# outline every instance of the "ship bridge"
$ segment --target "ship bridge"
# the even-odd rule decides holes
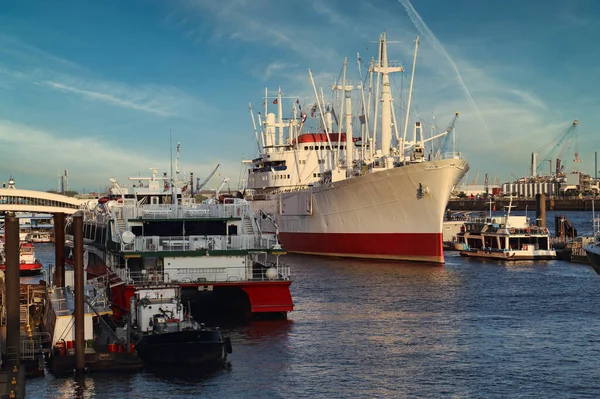
[[[58,213],[73,214],[79,210],[86,201],[58,194],[31,190],[17,189],[10,186],[7,188],[0,188],[0,212],[20,212],[43,213]]]

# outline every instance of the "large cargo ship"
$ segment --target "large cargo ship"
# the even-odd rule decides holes
[[[289,252],[347,257],[419,261],[443,263],[442,229],[444,212],[452,190],[468,170],[470,165],[454,150],[447,152],[445,146],[454,133],[454,128],[426,137],[421,121],[413,124],[412,137],[407,137],[412,90],[418,45],[417,37],[403,133],[399,131],[390,88],[390,74],[404,71],[399,64],[388,61],[385,33],[380,36],[378,58],[371,61],[365,83],[352,84],[346,77],[347,60],[345,61],[341,81],[334,84],[333,89],[341,92],[339,104],[326,104],[322,90],[318,92],[309,71],[315,95],[315,104],[310,104],[310,116],[320,124],[313,132],[308,131],[307,115],[297,98],[291,118],[284,118],[282,111],[284,98],[280,89],[272,103],[277,105],[278,114],[268,112],[267,106],[271,101],[266,91],[263,106],[266,117],[258,116],[259,130],[252,114],[260,156],[251,161],[247,183],[247,193],[255,210],[272,217],[263,219],[263,229],[268,231],[268,219],[276,220],[271,229],[277,229],[280,241]],[[352,91],[360,91],[360,103],[356,109],[352,101]]]

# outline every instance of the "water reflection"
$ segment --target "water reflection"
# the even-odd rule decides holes
[[[165,365],[144,366],[144,374],[154,380],[160,380],[169,383],[185,383],[190,384],[207,382],[205,381],[219,376],[232,370],[232,365],[230,361],[224,361],[216,364],[190,367],[191,366]]]

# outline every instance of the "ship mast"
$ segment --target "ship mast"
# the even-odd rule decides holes
[[[415,40],[415,45],[413,63],[411,75],[411,79],[409,89],[409,93],[408,97],[406,113],[404,129],[403,137],[403,141],[399,146],[400,150],[404,155],[404,142],[406,141],[406,137],[407,133],[409,120],[413,86],[416,63],[417,54],[418,50],[419,40],[418,35]],[[413,145],[417,143],[415,138],[415,142]]]
[[[345,153],[347,176],[351,175],[353,164],[352,116],[352,108],[351,91],[353,90],[353,86],[348,84],[346,79],[347,67],[347,58],[344,59],[343,74],[341,85],[334,85],[334,89],[343,91],[343,97],[341,101],[341,115],[345,116],[344,120],[345,124],[346,140],[344,144],[346,146]],[[338,130],[338,147],[336,152],[340,153],[340,148],[342,132],[342,123],[339,123]]]
[[[400,66],[389,66],[388,63],[386,36],[385,31],[380,37],[380,58],[378,63],[374,67],[374,71],[380,73],[382,85],[381,92],[381,148],[383,156],[389,156],[391,152],[392,122],[391,109],[393,99],[391,95],[389,76],[390,73],[398,72],[402,72],[403,68]]]
[[[283,121],[282,100],[282,96],[281,89],[279,86],[278,91],[277,101],[278,109],[278,140],[276,144],[279,145],[283,145],[284,143],[284,126]]]
[[[360,159],[364,164],[365,158],[365,148],[370,136],[368,125],[368,108],[365,102],[364,85],[361,81],[360,87],[361,91],[362,103],[362,114],[364,118],[364,121],[361,121],[361,137],[362,141],[361,146],[361,152]],[[362,76],[361,68],[360,64],[361,60],[360,56],[357,52],[357,60],[359,75],[359,77]],[[371,75],[371,81],[372,79],[372,73]]]

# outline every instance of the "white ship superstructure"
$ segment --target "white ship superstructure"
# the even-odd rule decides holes
[[[454,131],[448,131],[426,138],[420,121],[413,124],[412,137],[407,137],[414,72],[413,67],[403,132],[399,131],[390,88],[389,74],[403,71],[401,65],[388,61],[385,32],[380,38],[378,59],[370,62],[367,90],[362,83],[354,84],[346,79],[347,62],[345,61],[341,82],[336,82],[332,88],[340,93],[339,104],[325,104],[323,91],[318,92],[310,74],[316,102],[308,111],[312,117],[318,118],[321,126],[314,132],[305,132],[307,115],[297,99],[290,119],[283,119],[283,97],[280,89],[272,103],[277,105],[277,115],[268,111],[271,100],[265,92],[264,118],[258,113],[258,127],[253,114],[256,136],[261,155],[251,162],[247,185],[253,208],[276,217],[281,242],[289,252],[354,257],[443,262],[442,237],[443,214],[452,189],[469,169],[468,163],[454,151],[446,153],[435,142]],[[353,115],[352,95],[360,102],[359,117]],[[416,61],[418,45],[417,37],[413,65]],[[270,229],[264,218],[263,230]]]

